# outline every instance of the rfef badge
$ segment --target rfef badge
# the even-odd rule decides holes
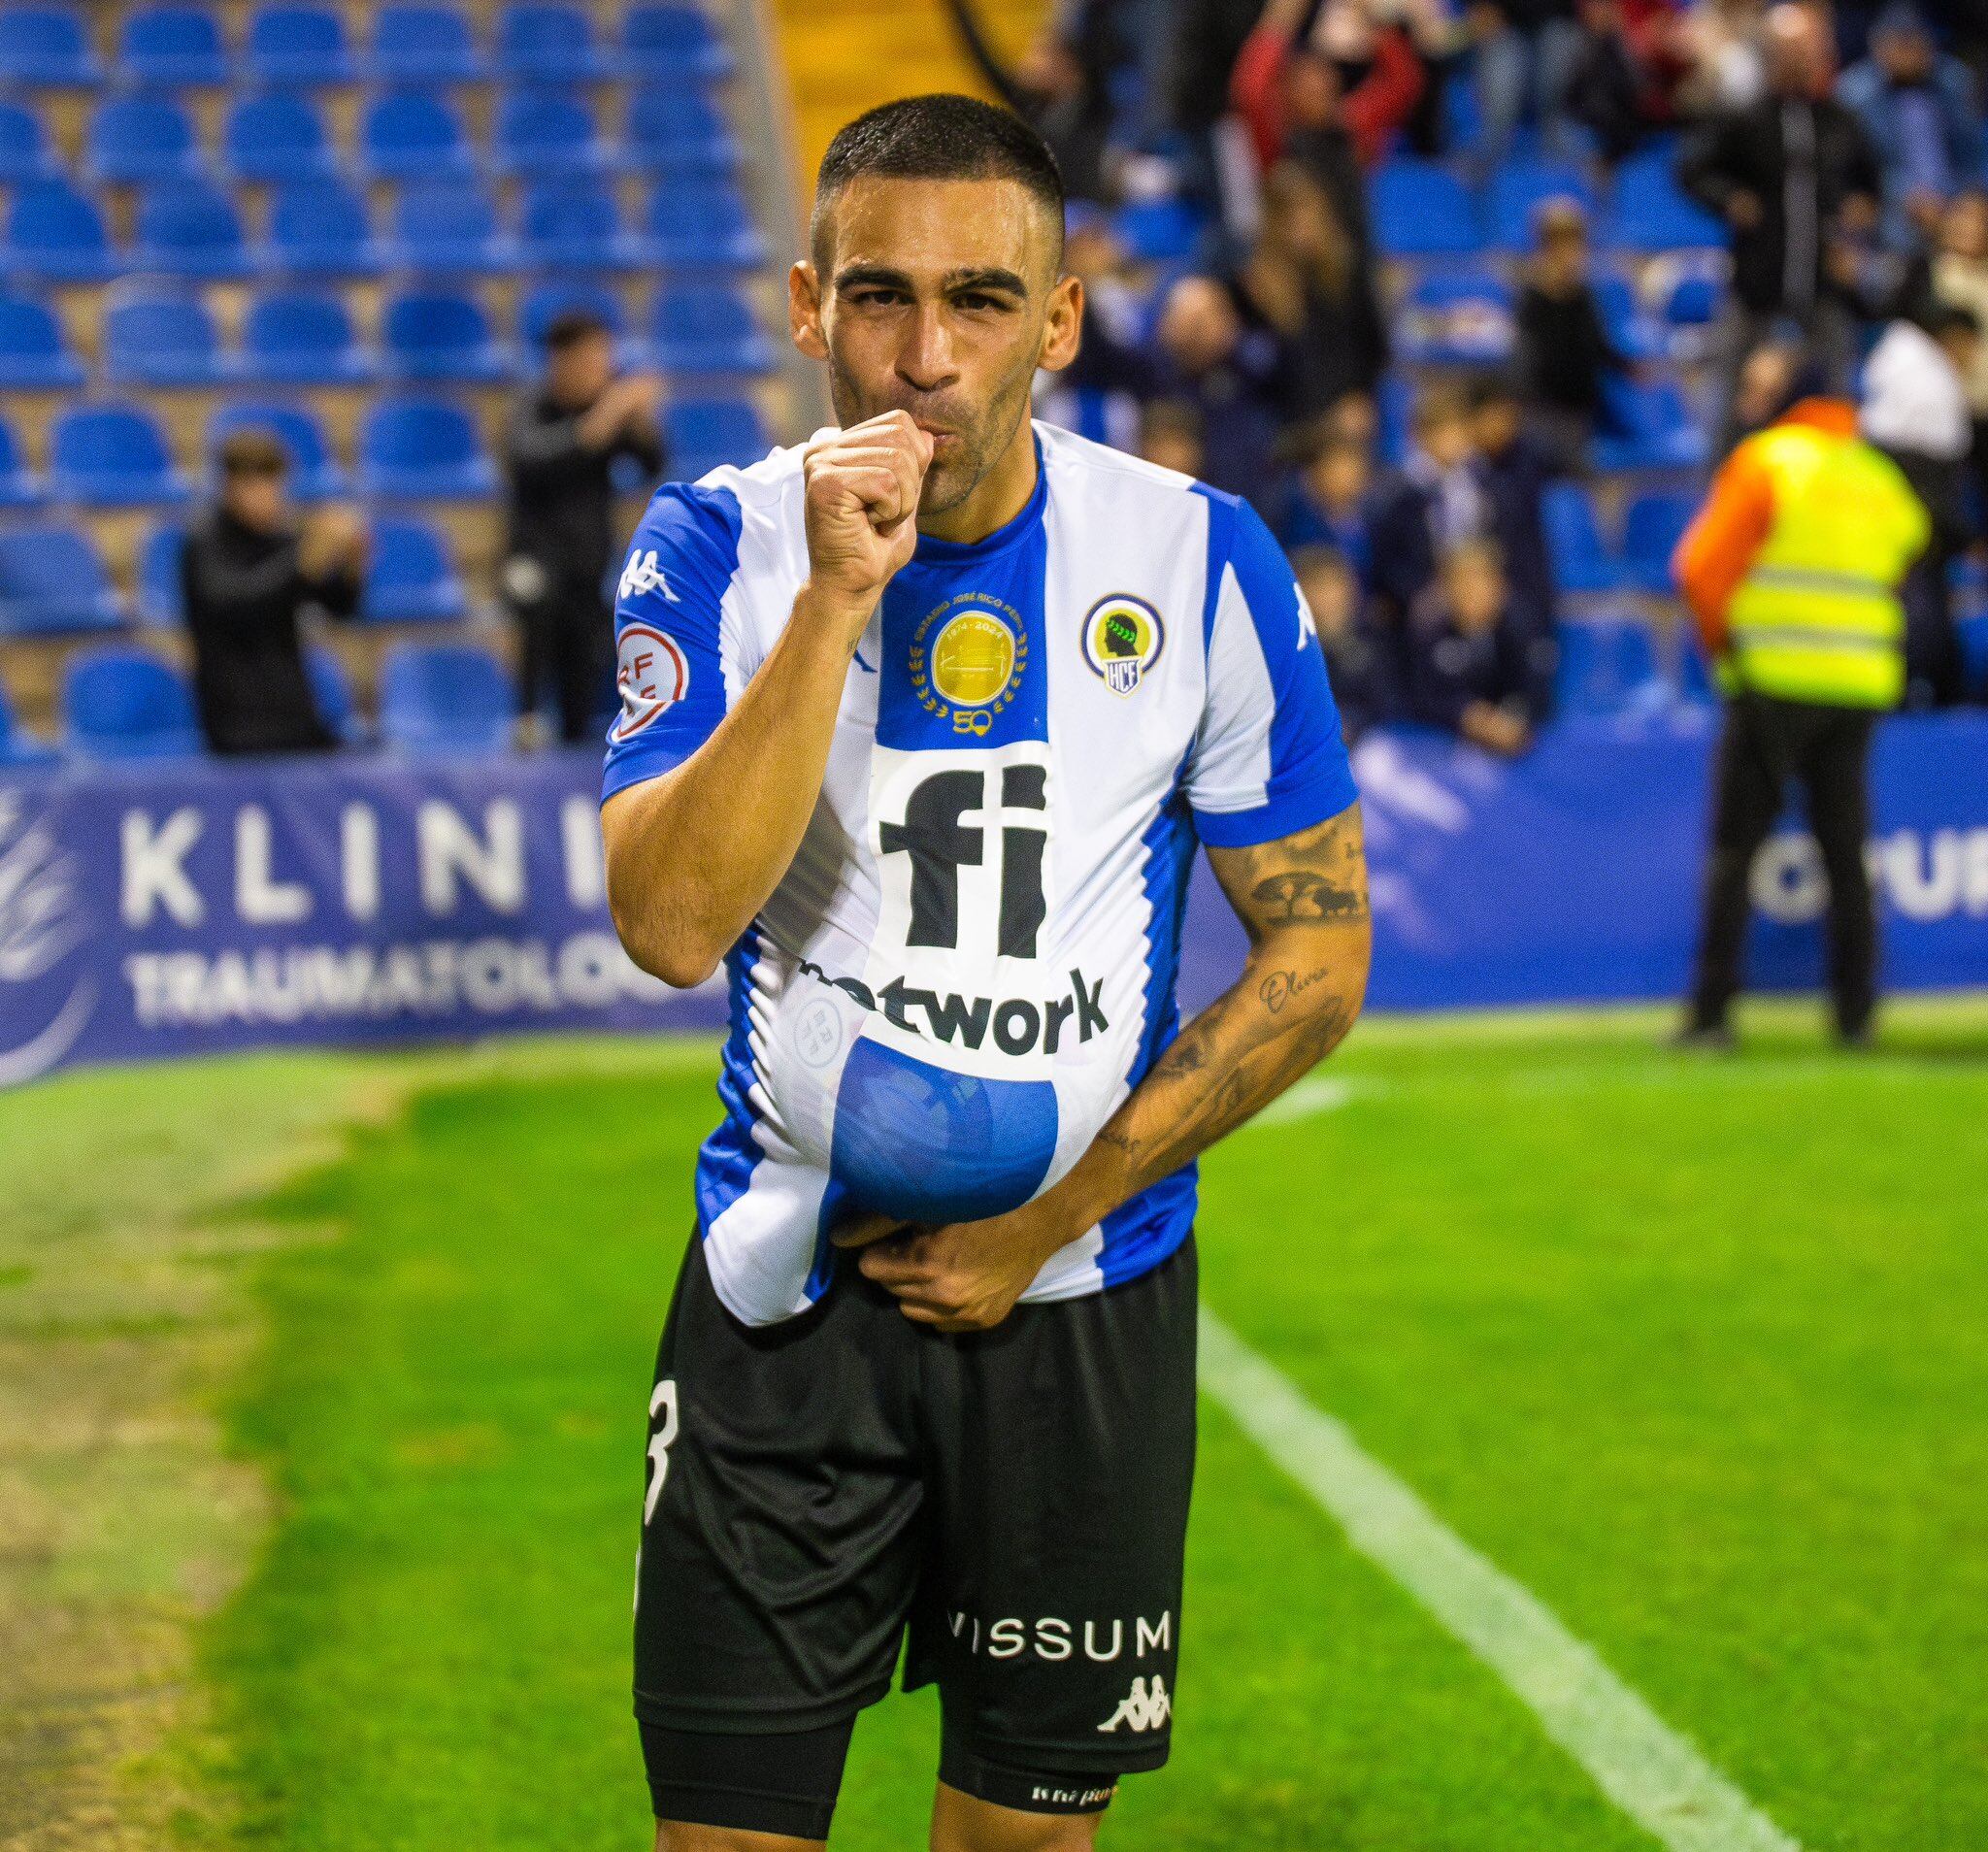
[[[1114,695],[1131,696],[1159,656],[1164,643],[1164,625],[1154,607],[1127,594],[1113,594],[1099,602],[1089,611],[1081,630],[1081,645],[1086,663]]]

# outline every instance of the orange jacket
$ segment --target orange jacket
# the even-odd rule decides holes
[[[1707,651],[1717,657],[1727,646],[1726,608],[1772,529],[1774,513],[1773,481],[1754,446],[1741,442],[1718,470],[1706,500],[1676,547],[1671,570]],[[1837,436],[1853,437],[1857,431],[1856,408],[1843,400],[1812,398],[1797,402],[1778,422],[1805,423]]]

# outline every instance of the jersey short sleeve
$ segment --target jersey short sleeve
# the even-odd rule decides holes
[[[608,735],[602,799],[678,767],[710,737],[725,713],[727,701],[722,625],[722,603],[738,565],[741,526],[739,503],[729,490],[672,483],[656,492],[636,533],[618,585],[614,613],[620,710]]]
[[[1185,787],[1198,834],[1211,847],[1240,847],[1267,842],[1314,826],[1344,810],[1358,798],[1315,628],[1281,551],[1263,521],[1245,502],[1207,491],[1209,507],[1209,583],[1204,620],[1207,659],[1207,703],[1186,769]]]

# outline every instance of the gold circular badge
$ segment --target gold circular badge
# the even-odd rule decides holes
[[[1014,635],[999,617],[981,608],[960,612],[944,624],[934,644],[931,658],[931,680],[943,699],[963,707],[977,708],[995,700],[1006,690],[1014,672],[1016,651]]]

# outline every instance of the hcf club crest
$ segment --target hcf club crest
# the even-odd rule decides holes
[[[1143,600],[1124,594],[1113,594],[1096,604],[1086,615],[1080,635],[1085,661],[1112,693],[1121,696],[1130,696],[1158,657],[1164,643],[1164,628],[1157,611]]]

